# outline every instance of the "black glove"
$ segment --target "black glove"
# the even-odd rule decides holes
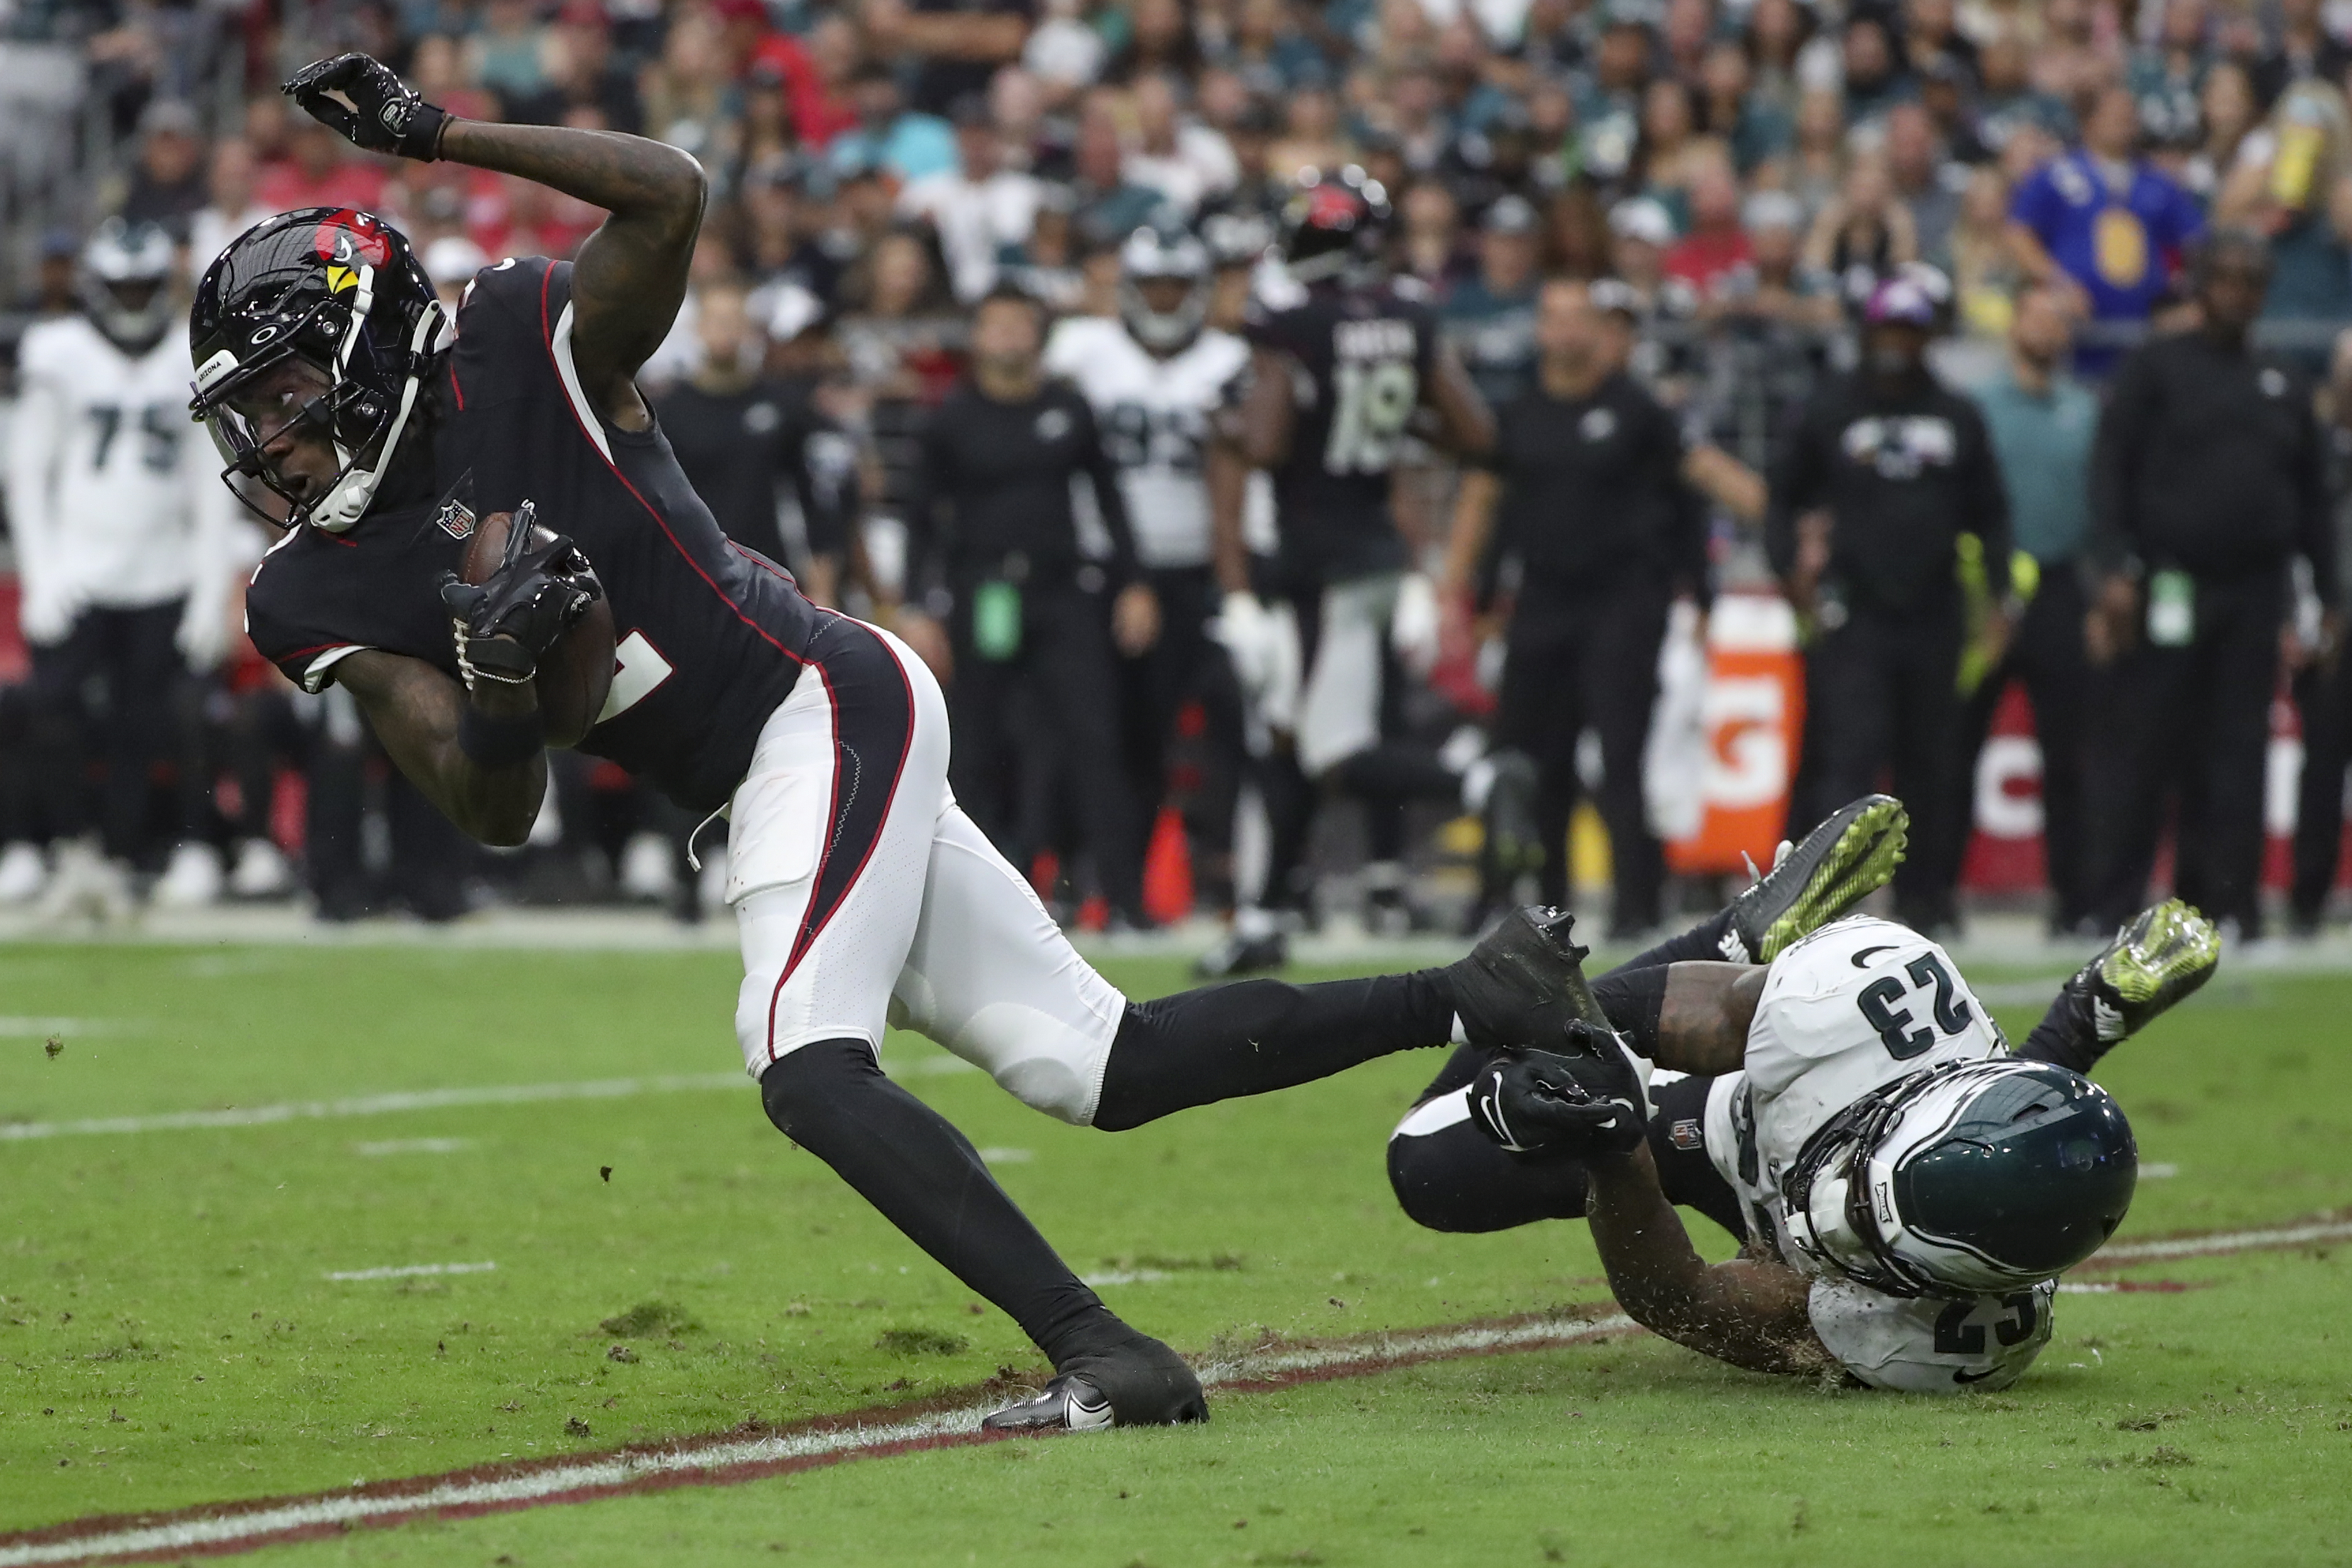
[[[451,616],[460,667],[470,690],[477,678],[517,685],[535,677],[538,660],[604,594],[591,563],[569,538],[535,528],[533,504],[525,501],[512,518],[501,563],[478,586],[464,584],[455,573],[444,573],[440,587],[442,602]]]
[[[1468,1104],[1480,1129],[1505,1150],[1573,1158],[1632,1152],[1647,1137],[1648,1100],[1630,1054],[1621,1038],[1607,1029],[1579,1020],[1567,1026],[1569,1053],[1532,1049],[1501,1054],[1482,1069],[1471,1086]]]
[[[389,68],[365,54],[349,53],[301,68],[281,88],[304,111],[363,149],[429,162],[437,160],[439,137],[451,116],[408,89]],[[331,89],[349,100],[352,109],[327,95]]]

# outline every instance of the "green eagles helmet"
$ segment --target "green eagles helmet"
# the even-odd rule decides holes
[[[2105,1242],[2126,1215],[2137,1181],[2137,1143],[2122,1110],[2105,1091],[2072,1070],[2052,1063],[2005,1058],[1953,1063],[1903,1079],[1850,1106],[1814,1133],[1781,1184],[1788,1231],[1801,1250],[1833,1273],[1899,1296],[1995,1293],[2038,1284],[2083,1261]]]

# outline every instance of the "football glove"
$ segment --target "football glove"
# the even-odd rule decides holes
[[[480,585],[467,584],[454,573],[444,573],[439,594],[452,619],[458,661],[469,692],[480,679],[513,686],[534,678],[539,658],[603,596],[601,584],[586,558],[567,536],[550,533],[535,540],[534,506],[526,501],[511,520],[503,557]]]
[[[1633,1052],[1614,1032],[1580,1020],[1567,1026],[1568,1053],[1531,1049],[1503,1054],[1485,1067],[1471,1085],[1468,1101],[1475,1121],[1488,1137],[1508,1152],[1572,1158],[1632,1152],[1647,1137],[1647,1093]]]
[[[427,162],[437,160],[439,138],[451,116],[411,89],[385,65],[365,54],[348,53],[301,68],[281,88],[307,113],[362,149]]]

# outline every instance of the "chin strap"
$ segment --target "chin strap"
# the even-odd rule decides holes
[[[333,534],[349,531],[367,510],[398,445],[415,404],[425,361],[438,345],[436,333],[445,311],[436,299],[421,310],[408,344],[409,363],[397,412],[383,437],[373,468],[361,468],[338,438],[334,445],[342,475],[310,515],[310,523]],[[363,267],[359,271],[358,298],[353,306],[352,321],[338,350],[335,363],[338,383],[346,379],[348,363],[373,301],[373,268]]]

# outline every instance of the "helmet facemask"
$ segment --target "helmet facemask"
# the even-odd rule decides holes
[[[2136,1175],[2137,1149],[2121,1112],[2103,1092],[2066,1069],[2005,1058],[1950,1063],[1905,1079],[1832,1119],[1810,1140],[1783,1184],[1790,1233],[1799,1247],[1830,1271],[1893,1295],[1976,1295],[2029,1288],[2081,1262],[2110,1236],[2127,1207]]]
[[[1164,235],[1149,227],[1137,230],[1122,247],[1118,301],[1121,320],[1137,341],[1155,354],[1173,355],[1197,338],[1207,315],[1209,259],[1205,246],[1188,234]],[[1157,310],[1149,296],[1153,284],[1181,281],[1186,288],[1175,310]]]
[[[127,353],[142,354],[155,346],[171,324],[174,305],[171,280],[176,249],[166,232],[152,224],[133,225],[115,217],[100,226],[83,251],[76,288],[86,315],[106,338]]]

